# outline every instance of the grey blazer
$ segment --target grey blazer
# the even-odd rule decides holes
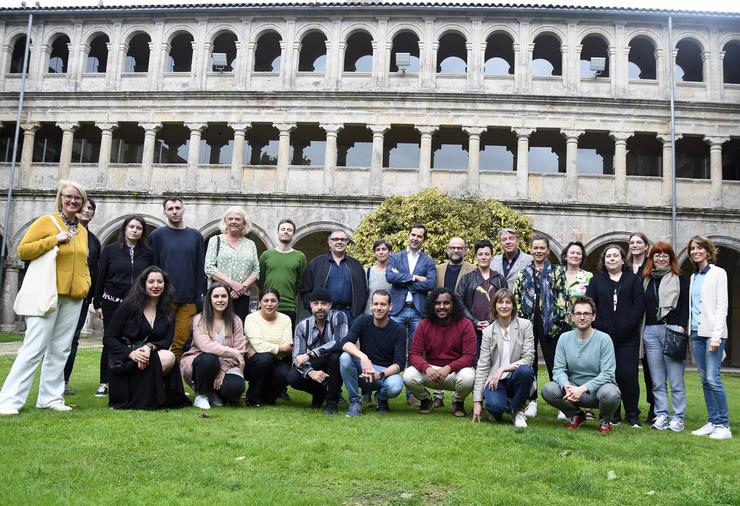
[[[473,393],[473,401],[483,402],[483,390],[495,372],[494,365],[499,361],[499,355],[503,349],[503,336],[499,322],[495,321],[483,330],[480,354],[476,369]],[[513,364],[517,366],[526,365],[532,366],[534,359],[534,339],[532,323],[528,320],[518,317],[512,321],[509,331],[511,342],[511,361],[505,365]]]
[[[513,291],[513,288],[519,272],[533,261],[533,257],[530,255],[520,250],[519,256],[518,257],[508,274],[506,280],[509,290]],[[503,275],[504,271],[502,261],[502,255],[496,255],[492,261],[491,268]]]

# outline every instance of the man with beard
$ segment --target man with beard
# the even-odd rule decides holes
[[[436,266],[437,276],[437,287],[445,287],[455,292],[460,281],[466,274],[475,270],[475,266],[464,259],[467,250],[467,246],[463,238],[455,237],[449,240],[447,251],[447,256],[448,260]]]

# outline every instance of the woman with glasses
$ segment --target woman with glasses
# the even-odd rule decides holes
[[[64,369],[81,309],[83,299],[87,296],[91,283],[87,262],[88,252],[88,237],[86,228],[80,225],[78,214],[86,206],[87,194],[80,184],[72,181],[60,180],[58,184],[54,212],[37,218],[31,225],[18,246],[18,257],[27,262],[35,260],[53,249],[58,248],[55,260],[57,303],[45,314],[26,314],[26,332],[23,342],[0,393],[0,415],[16,415],[24,405],[31,388],[37,367],[43,361],[36,407],[56,411],[69,411],[73,408],[64,404]]]

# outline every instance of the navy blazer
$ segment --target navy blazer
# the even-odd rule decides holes
[[[421,315],[425,317],[427,293],[436,287],[436,266],[434,261],[427,255],[423,251],[419,253],[419,257],[413,273],[409,271],[409,267],[407,255],[409,250],[404,250],[391,255],[386,270],[386,279],[392,286],[390,291],[392,302],[391,315],[398,315],[403,310],[406,300],[407,293],[411,290],[414,307]],[[426,277],[426,282],[411,281],[414,274]],[[393,273],[394,268],[398,271]]]

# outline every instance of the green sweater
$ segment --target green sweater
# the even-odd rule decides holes
[[[307,263],[305,255],[301,252],[296,250],[284,253],[274,249],[270,249],[261,254],[259,261],[259,270],[260,274],[259,283],[260,288],[276,288],[280,294],[279,311],[296,312],[296,303],[297,287]]]
[[[594,329],[594,334],[587,340],[582,340],[578,338],[576,329],[561,334],[556,349],[553,372],[553,380],[563,387],[567,384],[578,386],[586,385],[590,393],[596,393],[601,386],[607,383],[615,383],[615,372],[616,364],[613,343],[608,334]]]

